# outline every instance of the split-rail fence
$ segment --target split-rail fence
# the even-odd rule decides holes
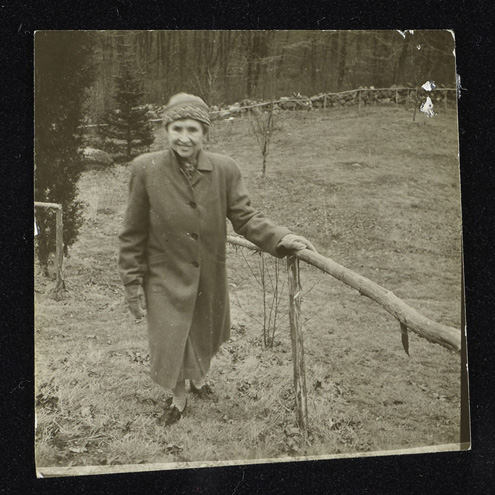
[[[289,316],[294,376],[294,386],[297,420],[303,438],[306,438],[308,427],[307,396],[304,355],[304,343],[301,310],[301,302],[302,296],[299,261],[307,263],[332,276],[376,302],[397,319],[399,323],[402,342],[405,351],[409,354],[408,334],[409,330],[433,343],[438,344],[452,351],[461,353],[461,330],[432,321],[408,305],[389,290],[384,288],[367,278],[314,251],[303,249],[295,253],[287,258],[287,264],[289,295]],[[235,236],[228,236],[227,240],[230,244],[261,252],[260,248],[243,238]]]

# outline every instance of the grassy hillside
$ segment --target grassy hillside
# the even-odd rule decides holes
[[[219,395],[218,403],[208,404],[189,398],[189,415],[167,430],[154,423],[161,413],[167,394],[149,380],[146,323],[135,324],[123,303],[123,292],[117,272],[117,238],[126,202],[128,169],[122,164],[111,169],[86,171],[79,184],[80,198],[86,203],[86,223],[66,262],[65,273],[68,290],[60,302],[48,297],[53,282],[38,276],[36,282],[36,332],[37,466],[66,466],[279,458],[297,455],[324,455],[441,445],[459,442],[460,404],[460,357],[411,334],[409,358],[401,348],[399,323],[375,303],[314,268],[302,265],[303,303],[310,437],[307,445],[302,445],[295,419],[284,263],[279,268],[280,301],[273,347],[263,346],[263,297],[260,285],[261,256],[229,247],[229,281],[231,289],[233,337],[212,362],[210,381]],[[278,116],[265,179],[260,176],[261,156],[247,119],[215,122],[207,148],[233,156],[242,169],[254,205],[276,221],[313,240],[319,252],[387,288],[431,319],[460,328],[460,203],[456,116],[453,110],[428,120],[421,115],[412,123],[411,113],[397,108],[376,108],[358,113],[356,109],[322,112],[284,112]],[[275,283],[276,268],[268,256],[264,262],[268,287]],[[163,147],[164,137],[159,135],[154,147]],[[269,290],[264,303],[271,308],[272,295]]]

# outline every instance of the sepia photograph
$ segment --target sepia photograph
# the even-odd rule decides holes
[[[447,30],[287,31],[222,30],[76,31],[36,31],[34,38],[34,142],[35,458],[37,477],[54,477],[468,450],[470,439],[457,103],[460,85],[456,75],[455,32]]]

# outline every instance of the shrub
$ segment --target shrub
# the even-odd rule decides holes
[[[77,184],[82,168],[83,158],[82,151],[84,147],[83,138],[79,127],[82,121],[82,108],[86,90],[92,79],[90,64],[91,48],[89,35],[85,32],[57,31],[42,31],[36,33],[35,40],[35,201],[61,203],[63,208],[64,222],[64,251],[75,242],[81,225],[81,203],[76,200]],[[39,207],[36,212],[36,219],[38,227],[37,248],[40,264],[47,271],[49,255],[55,251],[55,215],[51,212]]]

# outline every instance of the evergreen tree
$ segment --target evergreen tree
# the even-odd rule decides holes
[[[106,121],[107,126],[101,128],[102,135],[111,140],[111,147],[108,151],[125,150],[125,157],[129,160],[140,152],[147,151],[154,140],[154,135],[152,127],[148,120],[146,106],[140,106],[144,94],[141,90],[138,77],[129,58],[124,56],[120,69],[120,73],[116,80],[116,93],[114,97],[116,108],[108,114]]]
[[[86,32],[58,31],[40,31],[35,34],[35,201],[61,203],[63,208],[64,224],[63,240],[65,253],[76,239],[82,222],[81,213],[81,205],[77,198],[77,184],[82,168],[82,158],[83,140],[79,127],[81,123],[86,89],[92,81],[92,72],[89,65],[91,54],[90,38]],[[36,220],[38,227],[37,248],[40,265],[47,271],[49,256],[55,252],[55,216],[53,212],[42,208],[36,208]]]

